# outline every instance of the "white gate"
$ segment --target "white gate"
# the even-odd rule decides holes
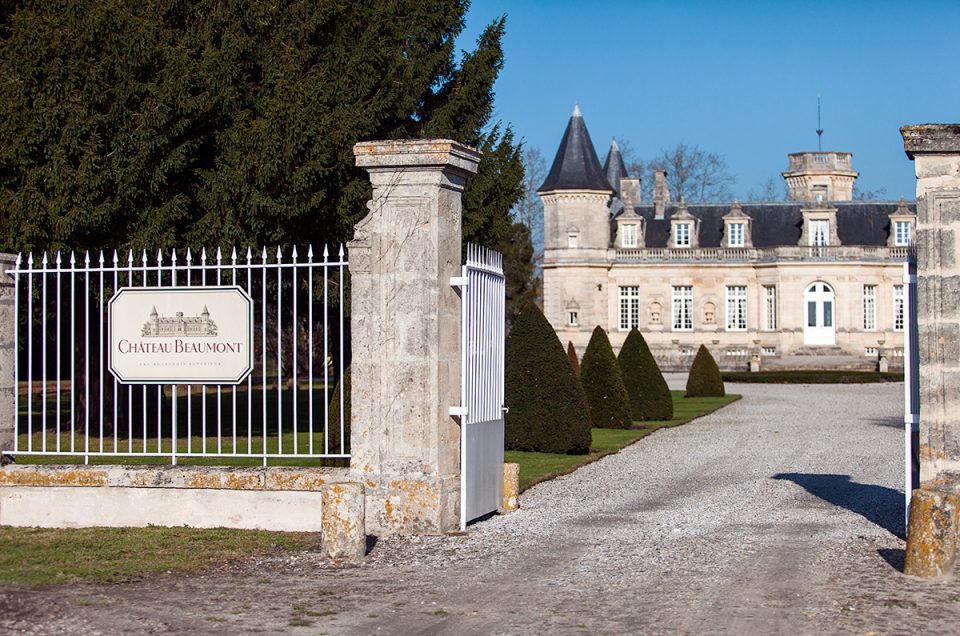
[[[908,253],[903,271],[905,324],[904,343],[904,384],[905,390],[904,413],[904,425],[906,524],[909,520],[909,508],[913,489],[920,488],[919,471],[919,382],[919,341],[917,311],[917,271],[916,252],[911,249]]]
[[[466,264],[462,267],[462,277],[451,282],[461,289],[462,306],[461,329],[461,407],[455,410],[461,421],[461,529],[470,521],[497,510],[502,505],[504,442],[504,360],[505,284],[501,254],[468,244]]]

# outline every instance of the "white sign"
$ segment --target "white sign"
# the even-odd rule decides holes
[[[137,288],[120,288],[109,303],[109,369],[122,383],[175,384],[237,384],[247,377],[253,367],[253,302],[245,291],[238,287],[199,287]]]

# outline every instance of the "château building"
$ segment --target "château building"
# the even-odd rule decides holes
[[[141,334],[146,337],[197,337],[216,336],[218,332],[217,324],[210,319],[210,313],[205,305],[199,316],[185,317],[183,312],[176,312],[175,317],[163,317],[158,314],[156,307],[152,308],[149,320],[144,324]]]
[[[765,367],[875,368],[881,356],[891,367],[902,363],[904,316],[903,266],[917,217],[913,202],[853,201],[854,171],[850,152],[809,152],[788,154],[788,168],[783,174],[789,194],[786,202],[740,203],[736,201],[689,204],[671,200],[664,171],[655,173],[652,202],[642,201],[640,179],[629,175],[615,141],[602,167],[579,109],[574,110],[546,180],[538,191],[544,206],[543,313],[564,342],[572,341],[582,355],[595,325],[603,325],[617,350],[630,329],[637,326],[664,368],[685,369],[699,345],[706,344],[722,367],[746,369],[751,358]]]

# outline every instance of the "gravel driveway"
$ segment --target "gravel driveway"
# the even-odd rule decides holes
[[[727,385],[745,399],[683,427],[660,431],[620,453],[524,493],[521,512],[472,525],[465,536],[381,540],[361,566],[333,567],[312,554],[225,567],[198,575],[170,575],[126,585],[85,586],[0,594],[0,627],[32,633],[377,633],[400,634],[575,633],[957,633],[960,616],[960,584],[952,580],[929,582],[902,576],[902,384],[801,386]]]

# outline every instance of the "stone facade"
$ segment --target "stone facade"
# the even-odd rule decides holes
[[[596,324],[608,330],[614,348],[619,348],[632,326],[641,330],[662,367],[685,370],[701,343],[709,347],[722,368],[747,370],[750,360],[759,356],[762,368],[819,366],[873,369],[881,362],[902,366],[903,338],[902,270],[915,220],[915,206],[906,202],[852,202],[853,172],[850,153],[798,153],[790,156],[790,170],[784,174],[798,200],[775,203],[671,203],[662,172],[658,176],[653,204],[639,201],[614,144],[605,166],[609,189],[598,189],[587,152],[570,156],[569,147],[582,148],[591,144],[580,114],[574,114],[548,179],[539,191],[544,207],[544,312],[563,342],[572,341],[582,355]],[[580,169],[584,187],[578,186],[576,170]]]

